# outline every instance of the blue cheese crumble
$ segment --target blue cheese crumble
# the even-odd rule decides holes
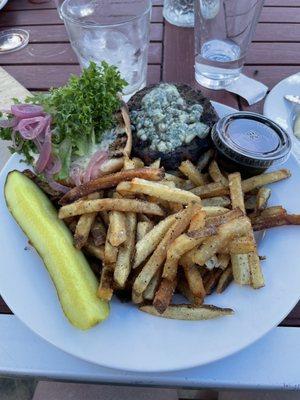
[[[141,102],[141,109],[137,111],[132,111],[130,116],[138,137],[143,141],[150,141],[150,149],[166,153],[174,150],[178,147],[184,144],[189,144],[195,137],[204,138],[209,134],[209,127],[200,121],[203,111],[203,107],[199,104],[188,105],[182,97],[175,86],[170,84],[161,84],[144,96]]]

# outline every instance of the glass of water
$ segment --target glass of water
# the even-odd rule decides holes
[[[164,18],[170,23],[182,27],[194,27],[194,0],[164,0],[164,5],[163,12]]]
[[[239,77],[245,60],[246,53],[254,35],[255,29],[265,0],[195,0],[195,76],[198,83],[208,88],[215,89],[223,89]]]
[[[134,93],[142,88],[146,85],[147,65],[151,10],[151,0],[132,0],[128,1],[116,0],[65,0],[60,8],[60,12],[65,24],[70,40],[72,47],[76,54],[82,68],[87,67],[91,61],[98,63],[105,61],[111,65],[115,65],[119,70],[123,78],[127,81],[128,85],[124,90],[124,99],[128,100]]]

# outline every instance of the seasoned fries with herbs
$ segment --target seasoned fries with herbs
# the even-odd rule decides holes
[[[166,318],[188,320],[201,320],[230,315],[234,312],[231,308],[221,308],[204,304],[207,296],[213,293],[222,294],[232,282],[258,289],[265,284],[253,232],[283,225],[300,224],[300,215],[289,214],[282,206],[267,207],[272,190],[266,185],[288,178],[291,173],[285,169],[242,180],[239,172],[228,174],[221,170],[210,151],[201,157],[197,167],[187,160],[181,163],[179,170],[166,173],[160,167],[160,159],[156,160],[150,167],[145,166],[141,159],[124,156],[123,171],[104,176],[72,189],[60,199],[59,219],[64,219],[74,235],[75,247],[83,249],[86,255],[97,260],[96,270],[100,275],[98,297],[109,302],[113,295],[127,294],[140,310],[149,314]],[[189,304],[173,304],[173,296],[180,293]]]

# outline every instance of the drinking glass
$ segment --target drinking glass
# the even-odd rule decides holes
[[[129,1],[115,0],[65,0],[60,8],[60,12],[65,24],[70,40],[72,47],[76,54],[82,68],[87,67],[91,61],[98,63],[105,61],[109,64],[118,67],[122,77],[127,81],[128,85],[124,90],[125,100],[146,85],[147,67],[151,10],[151,0],[133,0]]]
[[[208,88],[215,89],[223,89],[239,77],[244,63],[247,50],[254,35],[255,29],[265,0],[195,0],[195,76],[198,83]]]
[[[163,13],[165,19],[171,24],[183,27],[194,27],[194,0],[164,0],[164,4]]]

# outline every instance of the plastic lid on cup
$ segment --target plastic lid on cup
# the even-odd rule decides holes
[[[233,161],[246,167],[251,167],[265,169],[273,165],[277,165],[286,161],[291,151],[291,141],[289,135],[278,124],[259,114],[248,112],[238,112],[224,117],[217,122],[212,131],[212,139],[218,151]]]

